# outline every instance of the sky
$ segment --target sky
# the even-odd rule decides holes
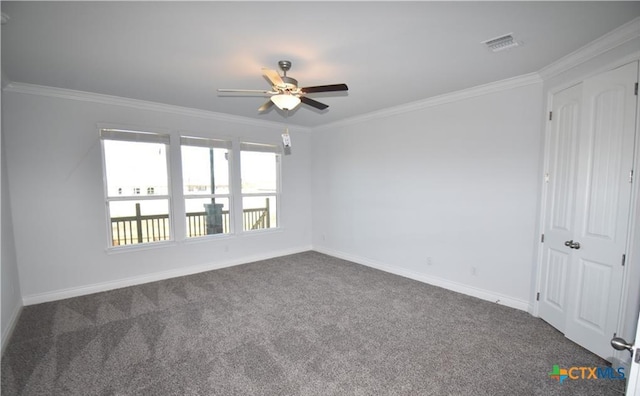
[[[159,143],[137,143],[113,140],[104,140],[108,193],[109,197],[126,197],[168,195],[167,146]],[[273,153],[241,152],[243,193],[256,193],[275,192],[277,167],[276,168]],[[200,186],[209,186],[211,177],[209,147],[182,146],[181,152],[182,174],[185,197],[196,194],[210,194],[210,188],[205,190],[194,188],[189,191],[187,185]],[[214,148],[214,172],[217,194],[229,194],[229,162],[226,157],[227,149]],[[168,200],[142,202],[142,214],[153,214],[168,213]],[[135,215],[135,205],[130,202],[111,202],[111,217]],[[187,212],[203,210],[203,204],[211,199],[187,199]],[[264,198],[244,200],[244,206],[264,207]],[[216,202],[225,204],[225,209],[228,210],[228,199],[217,198]]]

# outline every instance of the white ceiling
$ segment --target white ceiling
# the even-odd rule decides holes
[[[239,2],[1,2],[2,11],[11,19],[2,28],[2,71],[7,80],[126,97],[273,121],[284,121],[284,114],[275,108],[262,115],[256,109],[267,99],[259,97],[222,96],[216,88],[268,89],[269,85],[261,74],[261,67],[277,69],[278,59],[292,60],[293,66],[288,75],[297,79],[301,86],[348,83],[348,94],[310,96],[331,106],[322,112],[302,104],[288,116],[291,124],[311,127],[442,94],[536,71],[640,15],[640,2]],[[480,42],[511,32],[523,45],[507,51],[490,53]]]

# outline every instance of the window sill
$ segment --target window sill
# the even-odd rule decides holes
[[[247,231],[243,231],[238,235],[243,237],[246,236],[254,236],[267,234],[274,233],[280,233],[284,231],[282,227],[274,227],[276,228],[263,229],[251,230]]]
[[[227,242],[235,238],[239,237],[241,238],[262,236],[270,234],[276,234],[284,232],[284,227],[278,227],[276,228],[243,231],[239,233],[217,234],[206,236],[188,238],[180,241],[166,241],[149,243],[118,246],[105,248],[105,252],[109,255],[159,249],[164,248],[185,245],[198,244],[216,242]]]
[[[194,237],[187,238],[179,242],[180,245],[198,244],[203,243],[221,241],[228,241],[232,239],[238,235],[235,233],[227,233],[225,234],[216,234]]]

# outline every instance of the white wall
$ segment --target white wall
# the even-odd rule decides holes
[[[2,150],[1,201],[1,240],[0,244],[1,254],[1,286],[2,290],[1,301],[1,321],[2,347],[3,349],[16,321],[22,305],[22,299],[19,280],[15,247],[13,233],[13,229],[12,218],[10,208],[9,189],[6,169],[4,147],[3,145]]]
[[[0,113],[0,237],[0,344],[3,351],[12,332],[22,307],[22,299],[19,280],[18,267],[13,232],[12,216],[10,211],[9,186],[7,174],[6,158],[4,140],[3,118]],[[2,70],[2,86],[4,87],[6,79]],[[0,109],[2,101],[2,96],[0,92]]]
[[[528,309],[536,232],[539,162],[541,155],[542,84],[538,81],[520,86],[384,117],[376,117],[315,130],[313,136],[313,244],[316,249],[414,278],[519,308]]]
[[[21,288],[26,304],[61,298],[228,265],[305,250],[311,249],[310,172],[310,137],[308,131],[291,130],[294,147],[293,155],[283,157],[282,182],[281,230],[233,236],[120,253],[107,253],[106,248],[108,240],[103,189],[103,177],[97,123],[112,123],[171,130],[173,140],[181,130],[204,135],[240,138],[251,141],[280,143],[281,125],[252,122],[239,122],[231,117],[204,117],[176,112],[126,106],[50,96],[50,89],[43,89],[48,95],[40,95],[38,89],[14,89],[10,86],[4,93],[3,101],[4,129],[16,249],[19,260]]]
[[[1,285],[0,307],[1,311],[0,334],[2,349],[3,350],[11,334],[16,321],[22,307],[22,299],[20,287],[13,231],[13,226],[12,217],[10,209],[9,186],[7,174],[6,157],[4,141],[0,145],[0,218],[1,222],[0,235],[0,265],[1,269],[0,273]],[[2,132],[3,137],[0,140],[4,140],[4,132]]]

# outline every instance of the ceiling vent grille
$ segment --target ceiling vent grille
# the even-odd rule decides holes
[[[515,40],[512,33],[507,34],[481,42],[492,52],[496,52],[519,46],[521,43]]]

